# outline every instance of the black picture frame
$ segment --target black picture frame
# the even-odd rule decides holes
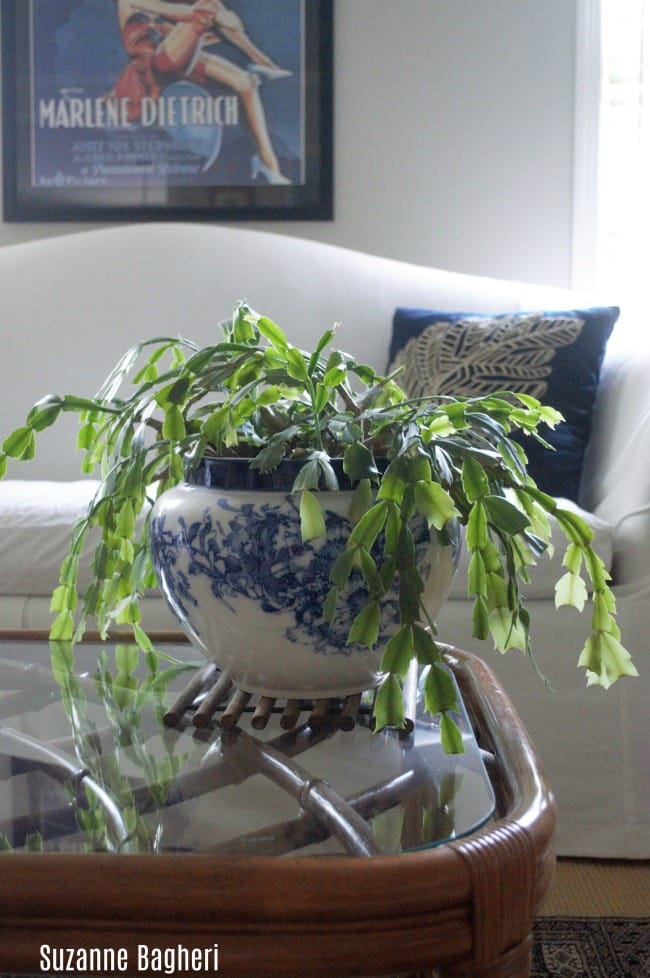
[[[170,62],[164,40],[179,22],[153,18],[152,11],[131,13],[128,26],[118,27],[119,1],[132,11],[154,0],[118,0],[117,4],[93,0],[2,0],[3,166],[4,222],[171,220],[331,220],[333,216],[333,0],[235,0],[225,3],[231,16],[203,31],[191,66]],[[261,152],[270,145],[278,163],[274,170]],[[250,44],[259,54],[259,62],[251,61]],[[274,66],[288,73],[273,79]],[[192,6],[196,0],[187,0],[178,10]],[[232,71],[223,65],[224,59],[235,66]]]

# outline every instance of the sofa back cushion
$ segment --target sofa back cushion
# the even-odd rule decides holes
[[[5,339],[0,360],[0,440],[22,423],[33,404],[48,393],[92,396],[121,355],[133,344],[148,337],[180,334],[202,344],[220,339],[219,321],[230,316],[237,301],[246,298],[254,308],[280,323],[294,344],[311,350],[323,331],[339,323],[335,345],[381,370],[387,362],[394,308],[406,305],[429,308],[481,310],[490,313],[508,309],[571,307],[581,301],[565,290],[461,274],[367,254],[313,240],[253,229],[196,223],[143,222],[68,233],[0,248],[0,321]],[[9,464],[9,478],[61,480],[79,477],[81,454],[75,451],[77,419],[68,414],[39,438],[35,460],[28,465]]]

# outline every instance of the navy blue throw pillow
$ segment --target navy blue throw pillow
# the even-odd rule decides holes
[[[551,495],[577,501],[584,453],[590,435],[592,414],[606,344],[619,314],[617,306],[554,312],[517,312],[498,315],[443,312],[419,309],[397,308],[394,318],[389,368],[405,367],[398,381],[409,395],[477,396],[503,390],[532,395],[560,411],[565,420],[553,430],[546,429],[541,432],[556,451],[550,451],[530,437],[522,436],[520,440],[528,456],[528,470],[541,489]]]

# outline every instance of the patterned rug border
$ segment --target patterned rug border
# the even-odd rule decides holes
[[[535,923],[533,938],[533,959],[531,978],[650,978],[650,918],[592,917],[539,917]]]

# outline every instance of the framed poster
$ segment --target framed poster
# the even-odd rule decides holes
[[[119,0],[2,0],[4,221],[92,221],[170,219],[332,219],[332,0]]]

